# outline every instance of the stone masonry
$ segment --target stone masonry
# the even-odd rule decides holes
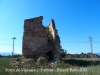
[[[24,20],[24,29],[23,38],[22,53],[24,58],[31,58],[36,59],[41,56],[49,57],[48,58],[49,60],[56,61],[60,59],[60,38],[59,38],[57,30],[56,31],[54,20],[52,19],[49,25],[50,26],[44,27],[42,24],[43,16],[40,16],[38,17]]]

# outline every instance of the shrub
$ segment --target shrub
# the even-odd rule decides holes
[[[52,42],[53,41],[53,37],[50,30],[49,31],[49,27],[46,31],[48,39],[48,42]]]
[[[60,51],[60,57],[63,58],[67,55],[67,50],[63,49],[62,48],[61,46]]]
[[[41,56],[41,58],[40,56],[37,60],[37,64],[40,65],[46,65],[48,62],[46,58]]]

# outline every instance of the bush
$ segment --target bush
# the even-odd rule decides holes
[[[63,58],[67,55],[67,50],[63,49],[62,48],[61,46],[60,51],[60,57]]]
[[[48,62],[46,58],[41,56],[41,58],[40,56],[37,60],[37,64],[40,65],[46,65]]]
[[[48,39],[48,42],[53,42],[53,37],[50,30],[48,28],[46,31]]]

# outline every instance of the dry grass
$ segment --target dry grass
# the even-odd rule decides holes
[[[43,66],[45,67],[35,68],[36,65],[33,64],[31,63],[30,62],[31,66],[33,65],[33,67],[23,68],[24,69],[20,68],[16,67],[17,68],[10,68],[9,65],[10,62],[15,60],[15,58],[0,58],[0,75],[100,75],[100,70],[99,72],[100,68],[100,65],[89,66],[83,67],[68,64],[64,64],[64,62],[61,63],[54,63],[50,65],[54,65],[55,64],[57,66],[52,68],[53,67],[46,67],[46,65]],[[87,59],[82,59],[85,60],[89,60]]]

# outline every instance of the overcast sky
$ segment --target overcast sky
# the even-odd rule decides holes
[[[22,42],[23,32],[24,20],[26,19],[42,16],[44,17],[43,21],[43,25],[46,26],[48,26],[52,18],[53,19],[54,19],[58,33],[60,37],[61,43],[62,48],[67,50],[68,52],[73,54],[75,53],[79,53],[83,52],[86,53],[91,51],[90,48],[89,37],[90,35],[93,39],[93,52],[95,53],[100,52],[100,0],[0,0],[0,52],[12,52],[13,47],[12,45],[13,41],[12,38],[14,37],[18,38],[15,41],[15,53],[22,53]]]

